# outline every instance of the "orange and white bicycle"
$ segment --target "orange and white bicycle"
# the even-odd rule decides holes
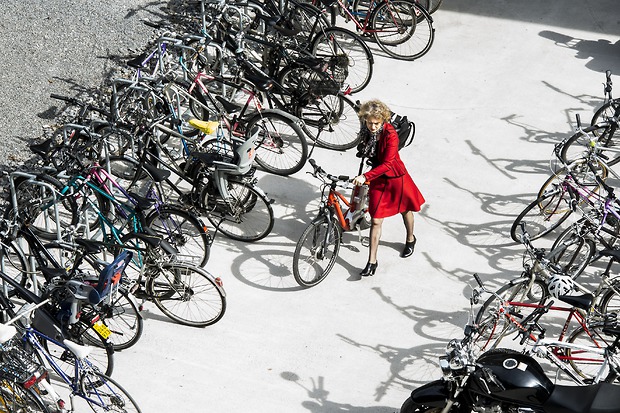
[[[316,285],[326,278],[333,267],[339,252],[342,232],[359,230],[361,239],[361,231],[370,227],[370,218],[367,199],[368,185],[353,186],[349,176],[335,176],[327,173],[312,159],[307,160],[314,169],[312,175],[322,181],[321,190],[321,200],[318,214],[303,232],[296,246],[294,254],[293,271],[295,280],[302,286],[311,287]],[[340,188],[353,188],[353,192],[349,201],[342,193],[336,189]]]

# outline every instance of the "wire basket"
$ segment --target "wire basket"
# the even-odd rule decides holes
[[[2,362],[0,366],[0,379],[15,381],[20,383],[24,383],[35,375],[40,378],[45,372],[45,367],[41,365],[34,355],[23,348],[20,341],[13,339],[4,344],[0,350],[0,355]]]

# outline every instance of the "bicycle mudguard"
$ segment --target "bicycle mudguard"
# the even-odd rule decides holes
[[[437,380],[428,383],[412,391],[410,398],[416,405],[420,405],[428,407],[444,407],[450,396],[450,392],[445,381],[441,380]]]

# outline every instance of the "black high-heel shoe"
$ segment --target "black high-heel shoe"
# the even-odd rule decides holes
[[[379,262],[372,263],[368,262],[365,267],[360,273],[361,276],[372,276],[375,274],[378,263]]]
[[[415,245],[417,241],[417,239],[414,235],[414,240],[411,242],[406,242],[403,250],[401,254],[401,258],[406,258],[412,255],[414,251]]]

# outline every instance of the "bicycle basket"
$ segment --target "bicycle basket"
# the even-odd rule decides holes
[[[349,58],[347,55],[343,54],[342,55],[332,56],[325,58],[325,70],[339,86],[342,89],[345,81],[348,76]]]
[[[19,341],[14,339],[4,344],[1,353],[2,366],[0,368],[0,379],[4,379],[18,382],[23,384],[34,376],[41,377],[45,374],[46,370],[34,356],[29,352],[22,348]]]

